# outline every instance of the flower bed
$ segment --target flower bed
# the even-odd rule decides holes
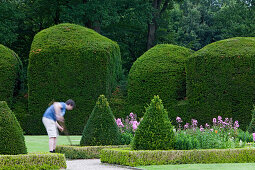
[[[71,159],[87,159],[100,158],[100,152],[102,149],[109,148],[124,148],[128,147],[127,145],[111,146],[80,146],[78,145],[76,146],[60,145],[56,147],[56,152],[59,153],[65,154],[65,157]]]
[[[152,151],[148,150],[132,150],[117,148],[112,149],[103,149],[101,152],[101,156],[100,160],[104,163],[117,164],[128,166],[154,165],[175,164],[182,164],[209,163],[242,163],[255,162],[255,148],[227,149],[214,149],[192,150],[156,150]]]
[[[13,170],[17,169],[21,170],[30,169],[55,169],[66,168],[66,160],[63,154],[24,154],[21,155],[0,155],[0,169]]]

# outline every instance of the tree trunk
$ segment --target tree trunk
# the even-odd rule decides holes
[[[149,23],[148,26],[147,42],[147,50],[148,50],[154,46],[155,37],[156,29],[156,20],[157,19],[153,18],[152,23]]]

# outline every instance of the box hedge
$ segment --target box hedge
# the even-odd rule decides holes
[[[45,134],[46,132],[41,122],[41,118],[48,105],[52,101],[65,101],[70,98],[76,102],[76,108],[70,113],[65,114],[66,124],[70,134],[81,134],[85,124],[94,106],[95,101],[100,94],[110,95],[122,73],[120,50],[118,44],[90,29],[78,25],[70,24],[60,24],[43,30],[34,36],[29,57],[28,74],[28,92],[29,96],[28,101],[28,108],[31,115],[31,131],[27,134]]]
[[[39,169],[57,169],[66,168],[66,160],[63,154],[29,154],[27,155],[0,155],[0,170],[16,170]]]
[[[149,103],[151,99],[155,95],[159,95],[164,103],[166,109],[168,110],[170,119],[175,119],[178,113],[174,112],[174,107],[177,106],[178,101],[185,99],[186,93],[185,65],[184,65],[186,60],[193,52],[192,50],[182,47],[174,45],[166,44],[157,45],[146,52],[134,62],[130,70],[128,77],[128,99],[130,110],[138,115],[138,117],[142,117],[145,111],[144,106]]]
[[[56,150],[57,153],[61,153],[65,155],[66,158],[71,159],[99,159],[100,157],[101,150],[107,148],[124,148],[128,147],[127,145],[123,145],[101,146],[73,146],[57,145]]]
[[[0,154],[9,155],[23,154],[27,153],[27,149],[25,143],[24,134],[23,136],[23,131],[20,126],[20,125],[15,116],[10,109],[5,101],[0,101]]]
[[[136,150],[119,149],[113,148],[115,149],[103,149],[101,152],[100,159],[102,163],[118,164],[123,165],[130,166],[153,165],[176,164],[192,164],[203,163],[207,164],[212,163],[244,163],[255,162],[255,149],[248,148],[242,149],[225,149],[191,150],[162,150],[148,151],[142,150],[134,151]]]
[[[135,133],[135,135],[132,144],[132,148],[136,150],[165,150],[172,149],[174,148],[175,140],[175,135],[173,129],[173,127],[168,117],[168,114],[162,103],[162,100],[158,97],[160,96],[154,96],[154,97],[151,101],[150,105],[146,108],[146,111],[142,121],[140,123]]]
[[[20,76],[21,78],[22,70],[22,65],[21,61],[16,53],[8,48],[0,44],[0,101],[5,101],[9,104],[13,104],[12,103],[14,93],[17,93],[19,88],[17,87],[20,85],[21,81]]]
[[[115,121],[115,119],[108,102],[104,95],[100,95],[93,110],[85,127],[82,136],[80,143],[81,146],[91,146],[110,145],[116,145],[120,144],[120,131]]]
[[[235,120],[238,120],[241,128],[246,129],[250,122],[251,118],[251,112],[255,98],[255,38],[244,37],[237,37],[216,42],[208,45],[195,53],[188,60],[186,69],[187,75],[187,93],[189,104],[189,114],[193,116],[193,118],[198,119],[199,117],[199,123],[203,124],[211,122],[212,119],[220,115],[224,117],[231,117]]]

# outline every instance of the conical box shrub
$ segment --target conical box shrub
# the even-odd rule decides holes
[[[172,149],[174,148],[175,140],[175,136],[173,131],[173,127],[168,117],[168,114],[162,103],[162,100],[158,97],[160,96],[154,96],[154,99],[152,99],[150,104],[146,109],[146,111],[144,117],[135,133],[135,136],[132,144],[132,148],[136,150],[165,150]]]
[[[81,146],[90,146],[111,145],[116,145],[120,143],[120,132],[115,121],[114,116],[112,112],[108,102],[104,95],[100,95],[85,127],[82,136],[80,143]]]
[[[10,109],[5,101],[0,101],[0,154],[11,155],[21,154],[25,154],[27,153],[27,149],[25,145],[25,141],[23,133],[23,131],[20,126],[20,125],[15,116]]]

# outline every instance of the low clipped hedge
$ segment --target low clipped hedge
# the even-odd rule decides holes
[[[20,78],[22,71],[22,64],[20,59],[16,53],[10,49],[0,44],[0,85],[1,83],[0,90],[0,101],[2,100],[7,101],[8,104],[11,104],[13,100],[13,96],[15,92],[17,93],[19,83],[21,83],[21,79]]]
[[[121,145],[117,146],[118,145],[112,146],[77,146],[79,145],[75,146],[57,145],[56,148],[56,152],[64,154],[66,158],[73,159],[99,159],[100,157],[100,153],[102,149],[109,148],[125,148],[129,146],[125,145]]]
[[[51,101],[65,101],[70,98],[74,100],[76,104],[75,109],[65,114],[66,124],[70,134],[77,135],[81,134],[97,99],[100,94],[105,94],[108,98],[116,86],[122,74],[122,70],[120,50],[117,43],[99,34],[93,30],[78,25],[65,23],[53,26],[43,30],[36,34],[32,43],[31,50],[29,55],[28,76],[28,109],[31,117],[29,122],[32,128],[27,131],[26,134],[47,134],[41,122],[41,118]]]
[[[28,154],[26,155],[0,155],[0,170],[13,170],[20,169],[18,170],[37,169],[55,169],[66,168],[66,160],[63,154]]]
[[[175,108],[178,102],[179,101],[184,99],[186,95],[186,86],[185,67],[185,63],[187,59],[193,52],[192,50],[182,47],[174,45],[166,44],[157,45],[146,52],[140,57],[135,61],[130,70],[128,77],[128,96],[129,110],[134,113],[138,115],[138,117],[142,117],[145,111],[144,106],[150,103],[151,98],[155,95],[159,95],[163,102],[166,109],[168,110],[170,119],[175,119],[178,114],[175,110]]]
[[[199,150],[161,150],[149,151],[141,150],[137,151],[124,149],[119,149],[113,148],[115,149],[104,149],[101,151],[100,160],[104,163],[117,164],[129,166],[155,165],[174,164],[185,164],[206,163],[206,164],[213,163],[242,163],[255,162],[255,149],[246,148],[244,149],[221,149]]]
[[[191,118],[199,119],[201,124],[209,123],[214,118],[219,115],[225,117],[232,117],[234,121],[238,119],[241,129],[246,129],[250,122],[251,118],[251,112],[255,99],[255,53],[255,37],[237,37],[235,38],[227,39],[215,42],[208,45],[196,52],[190,57],[188,59],[186,68],[187,86],[187,94],[189,105],[188,113],[193,117]]]

